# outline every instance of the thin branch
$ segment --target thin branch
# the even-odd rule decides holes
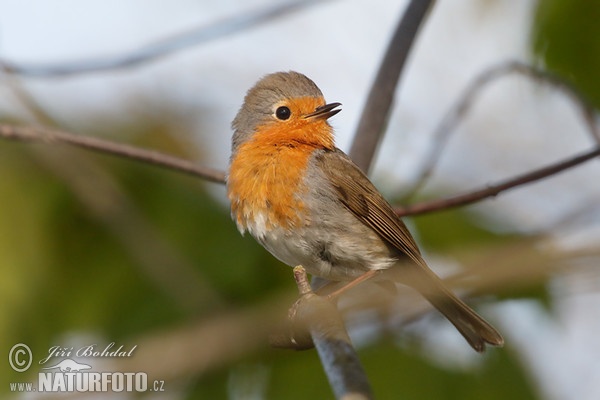
[[[415,179],[415,183],[411,189],[407,190],[404,197],[405,201],[415,196],[424,186],[431,176],[451,135],[464,117],[471,109],[481,92],[490,84],[499,79],[513,74],[517,74],[555,88],[570,98],[578,108],[590,133],[596,142],[600,145],[600,130],[595,120],[596,111],[592,105],[586,101],[582,95],[574,88],[556,75],[518,61],[510,61],[490,68],[484,71],[471,82],[455,104],[446,114],[436,129],[433,134],[432,145],[419,174]]]
[[[412,0],[406,9],[389,44],[364,106],[349,154],[352,159],[363,171],[368,172],[378,145],[382,137],[389,115],[396,88],[410,50],[415,40],[416,35],[428,11],[434,2],[433,0]]]
[[[246,11],[234,17],[219,21],[204,27],[196,28],[144,46],[137,50],[111,57],[100,57],[77,61],[43,64],[31,64],[19,63],[0,59],[0,67],[9,73],[24,76],[49,78],[69,75],[90,73],[131,67],[146,62],[152,61],[193,46],[245,30],[312,5],[323,3],[325,0],[292,0],[257,10],[253,12]]]
[[[544,167],[491,186],[464,194],[448,198],[417,204],[412,206],[396,208],[396,212],[399,216],[416,215],[436,211],[445,210],[474,203],[484,199],[497,196],[499,193],[530,183],[546,178],[583,163],[600,155],[600,147],[597,147],[592,150],[551,165]]]
[[[0,124],[0,137],[8,139],[26,141],[41,141],[49,143],[62,143],[95,151],[144,162],[150,164],[159,166],[205,179],[212,182],[219,183],[224,183],[225,175],[223,171],[201,166],[189,161],[155,151],[142,149],[132,146],[124,144],[116,143],[94,137],[80,136],[60,131],[37,127],[26,127],[14,126],[6,124]]]

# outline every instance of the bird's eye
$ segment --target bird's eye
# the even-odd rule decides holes
[[[275,112],[275,116],[280,120],[286,120],[290,118],[291,114],[291,112],[289,108],[285,106],[280,106],[282,107],[278,107]]]

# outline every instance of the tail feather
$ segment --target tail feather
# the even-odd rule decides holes
[[[466,304],[452,293],[446,292],[444,296],[438,294],[429,294],[423,293],[426,299],[448,319],[456,328],[473,348],[478,352],[483,352],[487,343],[494,346],[503,346],[504,340],[500,333]]]
[[[471,308],[447,288],[441,279],[434,274],[429,268],[413,264],[414,267],[410,279],[405,282],[417,290],[439,311],[451,322],[473,348],[478,352],[484,352],[486,344],[496,346],[501,346],[505,343],[502,335],[490,324],[486,321]]]

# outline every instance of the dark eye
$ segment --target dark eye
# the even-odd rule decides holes
[[[275,114],[278,119],[282,120],[286,120],[290,118],[291,114],[291,112],[289,108],[285,106],[282,106],[277,108]]]

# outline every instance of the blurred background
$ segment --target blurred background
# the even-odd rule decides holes
[[[147,372],[150,378],[165,381],[163,393],[94,395],[99,398],[197,399],[282,399],[331,398],[331,392],[316,353],[271,349],[266,338],[297,294],[290,271],[248,237],[241,237],[230,219],[223,186],[131,161],[60,146],[0,141],[0,347],[4,361],[13,345],[24,342],[33,350],[33,367],[17,374],[6,361],[0,362],[0,392],[5,399],[47,399],[39,393],[11,393],[9,382],[37,381],[41,360],[52,346],[79,348],[86,345],[135,347],[134,357],[93,359],[94,370]],[[216,37],[131,67],[60,76],[0,75],[0,121],[6,123],[47,126],[157,150],[225,170],[229,154],[230,124],[247,90],[261,75],[280,70],[297,70],[314,79],[329,101],[343,102],[343,112],[333,119],[338,146],[347,151],[371,82],[406,1],[311,1],[246,29],[219,35],[242,20],[290,3],[278,1],[151,1],[0,0],[0,59],[44,72],[48,65],[117,58],[204,26]],[[600,391],[600,167],[594,159],[578,168],[461,209],[406,219],[432,267],[469,295],[469,301],[505,335],[506,347],[476,355],[453,328],[418,297],[401,296],[397,306],[383,312],[362,311],[348,315],[349,330],[378,399],[599,399]],[[463,193],[571,156],[597,145],[572,101],[556,90],[512,74],[485,87],[449,138],[431,178],[416,196],[407,197],[439,137],[433,133],[470,83],[482,73],[507,61],[519,60],[551,70],[575,86],[596,108],[600,103],[600,3],[581,0],[460,0],[437,2],[419,34],[398,89],[386,136],[380,147],[372,175],[375,184],[397,205]]]

